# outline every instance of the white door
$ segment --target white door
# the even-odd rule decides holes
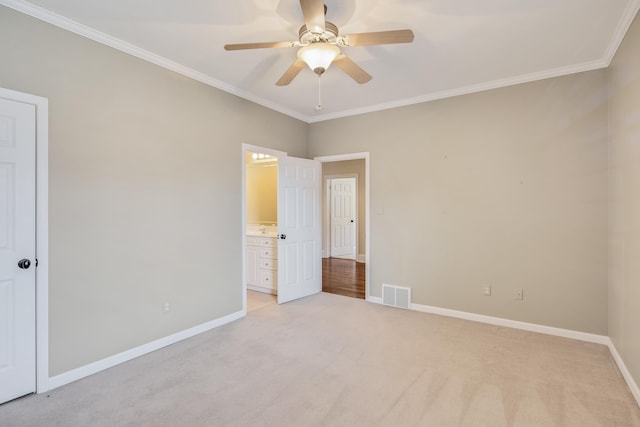
[[[356,201],[357,197],[356,182],[356,178],[337,178],[330,180],[330,239],[331,245],[330,252],[330,256],[335,257],[351,259],[356,260],[356,233],[357,229],[356,210]]]
[[[34,392],[36,388],[35,303],[35,117],[35,106],[0,98],[0,403]]]
[[[282,156],[278,160],[278,227],[279,231],[278,248],[278,284],[277,295],[279,304],[317,293],[322,292],[321,241],[321,166],[319,161]]]

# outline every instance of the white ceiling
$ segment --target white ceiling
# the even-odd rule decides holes
[[[323,109],[318,113],[312,108],[317,102],[317,77],[307,68],[288,86],[278,87],[274,84],[296,57],[296,48],[225,51],[222,46],[227,43],[297,40],[297,32],[303,21],[298,0],[255,0],[233,1],[209,0],[33,0],[29,3],[19,0],[0,0],[4,4],[32,15],[305,121],[312,122],[467,93],[607,66],[639,8],[640,0],[325,0],[328,10],[326,18],[338,26],[341,34],[411,28],[416,35],[412,44],[341,48],[344,52],[374,77],[369,83],[359,85],[334,66],[322,77]]]

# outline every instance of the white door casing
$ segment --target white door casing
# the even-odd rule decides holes
[[[0,98],[0,403],[31,393],[36,391],[36,222],[36,109],[35,105]],[[31,264],[29,268],[18,268],[18,261],[26,258]]]
[[[355,178],[335,178],[330,180],[330,256],[356,260],[356,235],[357,227],[356,206],[357,194]]]
[[[278,226],[280,238],[278,242],[278,304],[322,292],[321,244],[321,166],[319,161],[284,156],[278,159]]]

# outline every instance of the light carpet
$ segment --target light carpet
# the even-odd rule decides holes
[[[538,426],[640,426],[640,411],[606,347],[595,344],[451,318],[391,308],[341,296],[323,293],[283,305],[270,304],[254,310],[245,318],[44,394],[30,396],[0,406],[0,425],[5,426]]]

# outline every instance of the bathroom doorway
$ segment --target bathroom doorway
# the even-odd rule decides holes
[[[274,154],[267,154],[264,149],[245,150],[245,196],[246,274],[246,305],[247,313],[266,305],[277,303],[277,223],[278,157]]]
[[[243,311],[247,311],[247,290],[255,291],[270,295],[276,295],[279,304],[305,297],[322,291],[322,268],[321,237],[322,229],[321,198],[322,194],[321,165],[319,161],[293,157],[284,152],[242,143],[242,285]]]

